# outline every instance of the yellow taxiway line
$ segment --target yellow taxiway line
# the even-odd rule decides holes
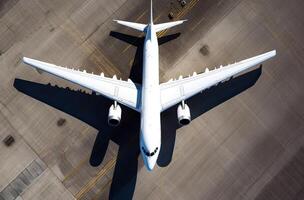
[[[66,23],[60,26],[61,29],[66,32],[75,39],[77,43],[79,43],[82,48],[80,49],[84,49],[94,60],[93,60],[97,65],[97,67],[102,67],[102,72],[109,71],[114,74],[120,74],[120,73],[115,66],[109,59],[107,59],[101,51],[93,42],[88,39],[84,41],[84,40],[80,38],[84,38],[83,34],[74,26],[74,23],[70,20],[69,19]]]
[[[201,24],[201,21],[202,23],[205,19],[205,17],[204,17],[198,21],[191,29],[191,31],[192,31],[197,28],[197,26]]]
[[[115,166],[116,160],[117,159],[113,158],[99,171],[95,177],[94,177],[89,181],[87,183],[75,196],[76,199],[80,199],[95,186],[96,182],[102,177],[111,169]]]
[[[92,199],[93,200],[98,200],[99,199],[99,195],[103,193],[106,189],[108,187],[109,187],[112,182],[112,179],[109,179],[103,187],[96,193]]]
[[[83,165],[88,162],[88,161],[87,157],[86,159],[84,159],[74,168],[66,175],[62,181],[63,182],[65,181],[71,177],[78,172]]]

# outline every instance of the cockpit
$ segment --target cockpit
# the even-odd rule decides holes
[[[146,156],[150,157],[156,154],[158,150],[158,147],[154,148],[156,149],[150,153],[151,152],[147,151],[142,145],[142,150]]]

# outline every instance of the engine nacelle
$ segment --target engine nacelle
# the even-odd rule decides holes
[[[184,105],[179,105],[177,109],[177,113],[178,121],[180,125],[188,125],[191,121],[191,117],[190,110],[187,104],[182,104]]]
[[[108,120],[108,124],[111,126],[118,126],[120,124],[121,116],[122,111],[120,106],[118,105],[113,104],[109,109]]]

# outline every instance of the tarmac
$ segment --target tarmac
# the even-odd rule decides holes
[[[41,74],[22,63],[21,58],[25,56],[98,74],[103,72],[110,77],[116,74],[120,78],[141,82],[142,34],[119,25],[111,20],[118,19],[147,23],[149,11],[149,1],[121,0],[54,1],[38,0],[2,0],[0,4],[0,195],[0,200],[96,199],[191,199],[218,200],[223,199],[272,200],[304,199],[304,45],[304,1],[298,0],[289,1],[279,0],[188,0],[186,7],[181,7],[177,1],[154,0],[154,13],[155,23],[167,22],[169,12],[174,13],[174,20],[189,19],[182,25],[158,34],[160,44],[160,78],[163,83],[169,79],[204,71],[206,67],[212,68],[242,60],[271,50],[277,49],[277,56],[254,69],[209,89],[187,101],[191,111],[193,121],[188,126],[178,127],[175,106],[162,114],[162,147],[157,164],[152,172],[147,171],[139,154],[139,114],[123,106],[122,123],[116,129],[107,125],[108,110],[112,102],[90,91],[46,73]],[[14,136],[14,142],[8,147],[2,141],[9,135]]]

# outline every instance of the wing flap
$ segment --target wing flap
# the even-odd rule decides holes
[[[117,80],[117,77],[110,78],[104,77],[104,74],[98,75],[86,73],[86,71],[81,71],[62,67],[52,64],[24,57],[23,62],[39,70],[45,71],[49,73],[62,78],[89,89],[118,102],[124,105],[137,111],[141,110],[140,109],[139,103],[138,99],[140,95],[140,86],[136,84],[129,80],[127,81]]]
[[[223,67],[218,68],[211,71],[210,72],[207,68],[205,72],[198,75],[194,74],[194,75],[183,79],[181,78],[177,80],[164,83],[160,84],[160,91],[162,111],[163,111],[180,102],[187,99],[200,92],[210,87],[226,80],[235,75],[267,60],[276,55],[276,50],[251,58],[244,60],[234,64]]]

